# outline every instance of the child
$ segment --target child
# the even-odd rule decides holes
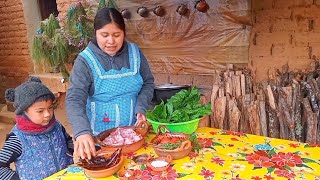
[[[38,78],[32,77],[30,80],[13,89],[8,89],[5,94],[5,97],[7,101],[13,102],[16,109],[15,113],[16,124],[8,136],[0,153],[0,179],[3,180],[12,179],[10,180],[21,179],[33,180],[42,179],[51,175],[73,163],[72,158],[66,154],[68,153],[72,154],[73,148],[72,138],[68,135],[62,125],[55,119],[53,107],[53,102],[55,98],[54,94],[45,86],[41,82]],[[14,162],[16,167],[16,171],[10,170],[10,163]]]

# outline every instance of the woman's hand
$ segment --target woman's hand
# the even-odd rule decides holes
[[[146,122],[146,116],[145,115],[141,113],[137,113],[136,119],[138,120],[136,121],[135,126],[136,126],[141,123],[144,122]]]
[[[96,155],[95,144],[92,135],[88,134],[84,134],[77,137],[75,142],[74,145],[74,154],[79,157],[79,156],[83,159],[92,159],[90,158]]]

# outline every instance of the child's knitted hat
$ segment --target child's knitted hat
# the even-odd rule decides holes
[[[26,82],[22,83],[22,84],[15,88],[11,88],[6,90],[5,95],[5,99],[10,102],[13,102],[16,109],[15,112],[16,114],[20,114],[24,111],[35,102],[38,98],[46,95],[50,95],[54,101],[55,97],[54,94],[44,85],[42,84],[40,79],[36,77],[32,77]]]

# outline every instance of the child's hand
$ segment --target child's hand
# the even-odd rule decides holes
[[[90,134],[85,134],[77,137],[75,142],[74,145],[74,153],[78,156],[79,156],[83,159],[90,159],[96,155],[95,144],[93,138]]]

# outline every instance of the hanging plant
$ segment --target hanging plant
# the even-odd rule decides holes
[[[121,12],[122,16],[127,19],[130,19],[131,18],[131,14],[129,10],[127,9],[123,9]]]
[[[183,16],[187,15],[187,14],[189,10],[186,5],[182,4],[181,5],[180,4],[176,10],[176,12],[179,12],[177,13]]]
[[[145,7],[140,7],[137,9],[137,13],[142,17],[147,17],[149,13],[148,9]]]
[[[154,14],[161,17],[165,14],[165,10],[162,6],[158,6],[154,8],[153,11]]]
[[[205,0],[198,0],[195,5],[195,8],[199,11],[203,13],[207,12],[207,11],[209,8],[209,6]]]

